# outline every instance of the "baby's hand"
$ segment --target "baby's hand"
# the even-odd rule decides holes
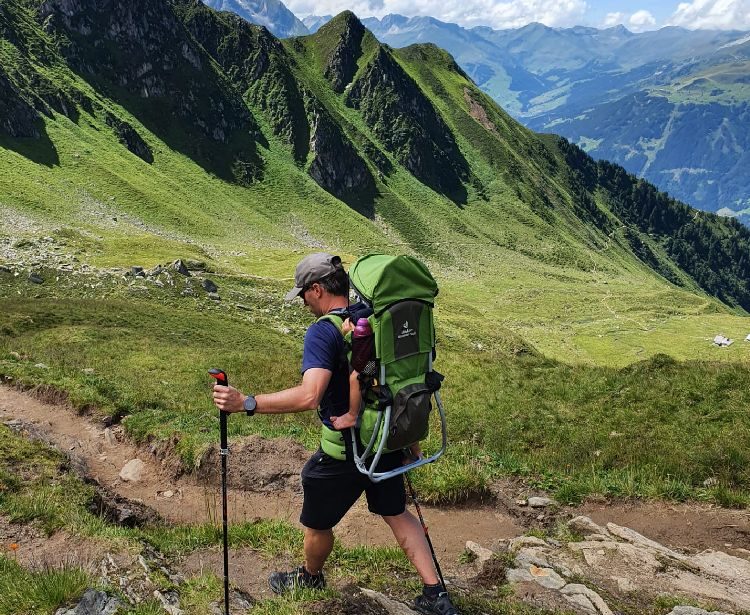
[[[339,431],[345,429],[352,427],[356,424],[356,417],[348,413],[340,416],[331,417],[331,421],[335,429]]]

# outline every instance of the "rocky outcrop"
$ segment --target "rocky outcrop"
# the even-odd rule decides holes
[[[246,183],[259,177],[261,162],[255,150],[255,139],[258,128],[246,105],[217,70],[206,53],[187,32],[169,3],[143,0],[46,0],[39,9],[39,18],[49,30],[67,42],[61,50],[68,63],[101,91],[122,105],[143,124],[172,147],[181,151],[222,177]]]
[[[40,135],[37,125],[38,114],[31,104],[22,98],[0,67],[0,131],[12,137],[33,137],[38,138]]]
[[[747,610],[750,606],[750,561],[714,550],[690,555],[673,550],[628,528],[609,523],[605,527],[595,524],[590,518],[580,516],[570,520],[568,528],[584,538],[567,543],[530,537],[517,538],[503,544],[501,548],[512,556],[513,565],[506,573],[506,579],[513,584],[533,584],[551,592],[554,599],[564,598],[575,612],[591,615],[612,615],[611,606],[606,603],[611,595],[627,600],[627,594],[654,599],[660,594],[685,598],[686,602],[698,602],[718,605],[729,610]],[[701,614],[706,611],[680,606],[674,613]]]
[[[312,178],[324,189],[345,202],[358,209],[372,200],[375,184],[374,179],[368,167],[351,144],[325,110],[315,101],[311,99],[308,103],[312,134],[310,141],[310,149],[314,156],[308,171]]]
[[[357,70],[357,61],[362,54],[361,45],[366,30],[363,25],[351,11],[345,11],[334,20],[321,29],[324,35],[327,29],[341,28],[337,35],[338,41],[328,57],[324,71],[325,78],[330,81],[333,89],[338,93],[342,93],[347,85],[351,82]]]
[[[149,145],[143,139],[137,131],[127,122],[118,118],[110,113],[107,113],[105,117],[106,124],[111,127],[119,142],[125,146],[128,150],[149,164],[153,163],[154,159],[153,153]]]
[[[180,0],[176,5],[176,10],[188,29],[204,48],[217,62],[250,103],[260,108],[268,118],[274,133],[292,146],[294,158],[301,162],[308,156],[310,134],[303,103],[304,95],[290,68],[293,61],[280,42],[263,27],[251,25],[236,15],[229,13],[217,13],[200,4],[185,0]]]
[[[452,133],[430,101],[385,47],[380,47],[374,59],[351,88],[347,100],[348,104],[360,110],[366,122],[383,145],[390,152],[418,179],[433,189],[458,202],[465,202],[466,193],[462,183],[469,179],[470,173],[468,164],[460,151]]]

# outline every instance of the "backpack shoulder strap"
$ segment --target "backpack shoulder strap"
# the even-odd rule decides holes
[[[330,313],[322,316],[318,318],[316,322],[327,321],[331,322],[337,329],[341,334],[344,320],[341,316],[337,314]]]

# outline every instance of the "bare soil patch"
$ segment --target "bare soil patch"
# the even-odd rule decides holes
[[[267,439],[257,436],[249,436],[236,443],[231,444],[231,462],[228,467],[227,478],[228,487],[262,493],[285,491],[298,494],[302,492],[299,475],[301,468],[310,456],[310,452],[297,442],[286,438]],[[212,447],[203,456],[197,472],[197,478],[207,484],[218,484],[221,479],[221,463],[219,447]]]

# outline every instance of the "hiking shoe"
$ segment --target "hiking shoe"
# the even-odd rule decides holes
[[[268,580],[270,589],[276,594],[280,594],[297,589],[305,588],[314,589],[323,589],[326,585],[322,572],[317,575],[311,575],[302,565],[294,570],[289,572],[275,572],[270,575]]]
[[[448,596],[447,592],[441,592],[435,599],[431,599],[423,594],[418,596],[414,602],[415,609],[424,615],[460,615]]]

